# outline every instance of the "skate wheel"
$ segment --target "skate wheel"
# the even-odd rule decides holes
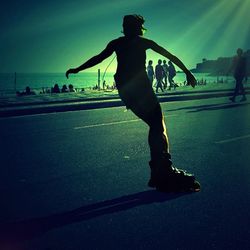
[[[201,186],[199,182],[198,181],[194,181],[193,187],[190,189],[194,192],[199,192],[201,188]]]

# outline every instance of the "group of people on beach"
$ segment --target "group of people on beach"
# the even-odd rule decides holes
[[[168,64],[164,58],[163,62],[160,58],[154,70],[152,59],[148,61],[147,69],[146,67],[148,77],[151,84],[151,85],[156,87],[156,93],[158,93],[159,87],[163,93],[165,88],[166,90],[168,85],[168,90],[171,90],[172,86],[175,89],[178,85],[174,82],[174,78],[176,75],[176,70],[173,64],[169,59]],[[155,86],[154,83],[154,78],[156,81]]]
[[[68,86],[65,84],[63,85],[61,89],[60,88],[58,84],[55,84],[53,87],[49,88],[42,88],[42,91],[40,91],[40,94],[52,94],[63,93],[76,92],[76,90],[72,84],[69,84]],[[29,86],[27,86],[24,91],[21,92],[19,91],[16,92],[16,95],[19,96],[35,95],[36,94],[34,90],[33,92]],[[81,91],[84,91],[84,88],[82,88]]]
[[[68,85],[68,88],[66,84],[63,85],[61,89],[61,91],[58,84],[55,84],[54,87],[51,88],[51,93],[65,93],[72,92],[76,92],[76,90],[75,90],[73,85],[71,84]]]
[[[28,86],[27,86],[24,91],[20,92],[21,91],[17,91],[16,94],[18,96],[24,96],[31,95],[35,95],[35,92],[31,90],[32,89]]]

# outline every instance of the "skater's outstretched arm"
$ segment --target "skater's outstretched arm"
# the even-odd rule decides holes
[[[109,43],[105,49],[102,52],[95,56],[91,58],[84,63],[78,67],[76,68],[72,68],[68,70],[67,69],[66,76],[68,79],[69,74],[75,74],[81,71],[94,66],[98,64],[104,60],[105,59],[109,57],[114,51],[113,47],[111,43]]]
[[[167,58],[180,68],[186,75],[188,85],[189,83],[193,88],[196,84],[196,80],[192,73],[188,70],[184,64],[179,58],[172,54],[164,48],[160,46],[156,43],[152,41],[150,48],[156,52]]]

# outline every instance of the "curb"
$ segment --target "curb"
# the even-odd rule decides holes
[[[58,102],[38,104],[31,104],[19,106],[11,106],[0,108],[0,117],[6,117],[19,116],[39,114],[59,112],[74,111],[84,110],[105,108],[116,107],[124,106],[124,104],[118,97],[116,98],[113,97],[112,99],[108,98],[101,98],[92,100],[76,101],[67,101],[58,103]],[[226,92],[218,90],[218,91],[213,90],[208,92],[196,91],[196,93],[192,92],[187,94],[174,93],[167,95],[158,95],[159,102],[166,102],[179,101],[192,100],[213,98],[231,96],[232,94],[232,90]],[[246,94],[250,94],[250,90],[246,88]]]
[[[63,100],[64,99],[54,100],[30,101],[23,103],[5,103],[7,104],[0,105],[0,109],[5,108],[17,107],[26,106],[42,105],[55,104],[65,103],[84,102],[96,101],[115,100],[120,100],[120,98],[117,92],[117,94],[113,96],[93,97],[87,98],[89,97],[83,97],[67,99]],[[201,93],[229,92],[233,92],[235,90],[233,89],[219,89],[215,90],[197,90],[187,91],[169,92],[159,93],[157,94],[158,98],[165,97],[175,96],[184,95],[191,95]],[[245,90],[250,90],[250,87],[246,87]]]

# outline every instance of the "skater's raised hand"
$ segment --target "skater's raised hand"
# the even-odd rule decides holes
[[[68,70],[67,70],[66,74],[66,78],[70,77],[69,76],[69,74],[75,74],[79,72],[77,69],[73,68]]]

